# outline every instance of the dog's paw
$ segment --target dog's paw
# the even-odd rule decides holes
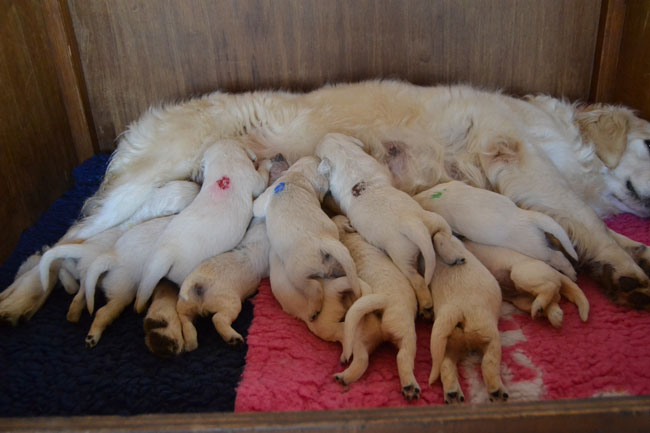
[[[181,353],[183,346],[179,345],[179,342],[161,333],[159,329],[155,329],[145,335],[145,343],[151,352],[155,355],[162,357],[170,357]]]
[[[239,345],[244,344],[245,341],[241,335],[238,334],[233,336],[227,340],[227,343],[232,346],[236,346]]]
[[[563,312],[560,306],[556,303],[551,303],[546,310],[546,316],[549,321],[553,327],[558,328],[562,327],[563,319]]]
[[[427,320],[433,320],[434,317],[433,306],[425,308],[420,308],[419,311],[419,315],[423,318]]]
[[[167,321],[163,319],[152,318],[147,316],[144,320],[143,325],[145,333],[149,333],[151,331],[155,329],[164,328],[166,328],[168,325]]]
[[[506,401],[509,397],[508,393],[507,392],[504,388],[500,388],[497,390],[489,393],[490,395],[490,401]]]
[[[640,245],[626,250],[632,257],[639,267],[643,270],[646,275],[650,277],[650,247],[644,245]]]
[[[347,385],[343,374],[342,373],[338,373],[333,375],[334,380],[340,384],[344,386]]]
[[[617,270],[612,264],[606,264],[602,265],[597,263],[591,267],[595,269],[595,274],[603,286],[605,294],[617,304],[623,306],[636,309],[650,310],[650,281],[640,268],[636,266],[628,272],[624,272]]]
[[[99,340],[99,336],[88,334],[85,339],[85,346],[90,349],[95,347],[97,344]]]
[[[444,403],[447,404],[464,403],[465,399],[464,395],[460,389],[457,390],[448,392],[445,392]]]
[[[419,399],[421,391],[419,386],[416,382],[415,384],[412,384],[402,387],[401,393],[406,400],[410,401]]]

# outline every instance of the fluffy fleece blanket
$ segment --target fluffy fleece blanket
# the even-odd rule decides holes
[[[589,278],[580,275],[578,283],[589,299],[591,308],[589,319],[585,324],[579,320],[576,307],[565,300],[560,304],[565,314],[562,328],[556,330],[544,318],[533,319],[504,302],[499,325],[503,348],[501,372],[512,401],[563,399],[621,395],[641,395],[650,393],[650,314],[623,309],[612,304]],[[235,411],[312,410],[393,406],[443,404],[442,386],[439,381],[430,387],[427,382],[431,364],[429,350],[431,323],[422,320],[417,323],[418,346],[415,364],[416,377],[422,388],[421,400],[407,403],[401,395],[395,360],[396,349],[386,343],[371,355],[369,368],[359,381],[343,388],[331,376],[344,368],[339,363],[340,345],[321,341],[310,333],[302,322],[286,315],[273,297],[267,281],[254,299],[254,318],[249,330],[246,366],[237,394]],[[460,381],[468,404],[490,401],[481,377],[479,355],[471,354],[459,364]],[[650,244],[650,222],[630,215],[620,215],[607,221],[609,227],[638,241]]]

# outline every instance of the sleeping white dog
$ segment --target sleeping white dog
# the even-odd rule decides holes
[[[353,138],[340,134],[327,134],[316,150],[316,154],[323,159],[318,170],[328,176],[332,195],[349,219],[351,224],[368,242],[385,251],[409,280],[415,291],[419,305],[419,313],[430,318],[432,310],[431,296],[428,287],[432,277],[436,259],[431,239],[434,234],[441,232],[443,237],[451,238],[451,228],[439,215],[424,210],[409,196],[391,185],[390,175],[384,167],[362,150],[363,143]],[[462,264],[464,260],[462,253],[452,244],[443,241],[439,243],[443,248],[439,253],[443,260],[450,265]],[[424,279],[417,271],[416,263],[419,252],[424,257],[425,265]]]
[[[214,142],[204,153],[202,162],[203,184],[194,201],[176,216],[164,230],[145,266],[143,276],[137,291],[135,308],[137,312],[143,312],[155,286],[161,278],[166,277],[175,283],[180,285],[194,267],[207,258],[234,248],[242,239],[251,218],[253,198],[257,196],[263,191],[268,181],[268,171],[272,163],[267,160],[261,163],[257,172],[252,161],[255,157],[242,148],[238,141],[225,139]]]
[[[331,270],[338,265],[342,268],[356,297],[361,293],[355,265],[347,250],[339,240],[337,227],[327,216],[321,208],[321,202],[328,189],[327,178],[318,173],[319,158],[305,157],[295,163],[255,201],[253,213],[257,217],[266,217],[267,231],[272,249],[279,257],[293,286],[300,289],[309,299],[308,315],[315,319],[321,310],[323,301],[323,288],[318,278],[325,278],[331,276]]]
[[[538,212],[525,210],[518,207],[507,197],[487,190],[473,187],[459,181],[450,181],[426,190],[413,197],[423,208],[441,215],[454,231],[471,240],[483,244],[502,246],[543,261],[575,280],[576,274],[570,262],[549,240],[548,234],[556,238],[561,247],[573,260],[577,261],[577,255],[568,236],[562,227],[548,216]]]
[[[92,348],[97,344],[106,327],[115,320],[128,305],[134,300],[137,287],[142,277],[144,266],[148,258],[154,251],[158,238],[175,216],[168,216],[154,219],[138,224],[127,231],[115,242],[113,247],[96,258],[88,268],[83,284],[88,311],[93,315],[95,299],[95,290],[99,280],[103,274],[100,284],[108,302],[97,311],[86,339],[86,346]]]
[[[234,249],[205,260],[193,270],[183,282],[176,307],[183,330],[184,351],[194,351],[198,346],[196,329],[192,322],[196,316],[211,314],[213,323],[217,331],[224,341],[232,345],[243,343],[243,337],[232,328],[232,322],[238,317],[244,300],[255,293],[261,280],[269,276],[269,258],[270,246],[266,232],[266,225],[262,219],[253,219],[241,243]]]

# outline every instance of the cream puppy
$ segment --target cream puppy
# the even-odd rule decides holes
[[[430,317],[432,309],[431,296],[427,286],[431,280],[436,260],[431,237],[438,232],[443,232],[440,238],[451,238],[451,228],[439,215],[424,210],[407,194],[393,187],[387,169],[362,150],[363,143],[353,138],[340,134],[328,134],[316,148],[316,154],[323,159],[318,170],[329,177],[331,194],[349,218],[352,226],[370,243],[386,252],[401,271],[406,275],[414,289],[418,300],[420,313]],[[439,253],[442,260],[449,264],[463,264],[463,250],[458,249],[452,244],[442,240],[438,243],[442,249]],[[416,262],[419,251],[423,255],[425,263],[424,279],[417,271]]]
[[[314,157],[306,157],[300,159],[293,165],[255,201],[253,212],[256,217],[266,217],[267,231],[272,249],[278,256],[282,262],[292,286],[301,289],[309,300],[308,315],[314,319],[321,310],[323,301],[323,288],[318,278],[331,277],[331,269],[338,263],[344,270],[355,296],[360,294],[359,283],[354,263],[348,251],[339,240],[337,227],[327,216],[321,208],[321,202],[328,189],[327,179],[316,171],[320,160]]]
[[[360,278],[370,286],[370,293],[366,293],[353,303],[345,316],[342,361],[347,362],[353,356],[351,365],[344,371],[335,375],[335,379],[343,384],[348,384],[357,380],[367,369],[369,353],[382,341],[390,341],[398,348],[397,364],[403,396],[408,400],[419,399],[420,389],[413,372],[417,344],[416,340],[415,321],[417,313],[417,301],[413,290],[408,280],[404,275],[382,251],[365,241],[351,226],[347,217],[341,215],[333,218],[338,227],[341,240],[349,250],[357,266]],[[369,323],[360,323],[363,318],[374,313],[381,313],[381,318],[377,324],[378,328],[372,328]],[[355,344],[355,340],[366,337],[362,344]],[[374,335],[374,341],[367,341],[370,335]]]
[[[541,260],[559,270],[574,280],[577,276],[571,264],[564,255],[549,239],[548,234],[557,239],[561,247],[573,260],[577,262],[577,254],[568,236],[562,227],[550,217],[544,214],[519,208],[506,196],[483,189],[473,187],[459,181],[451,181],[434,187],[415,195],[414,199],[425,209],[439,214],[447,221],[454,231],[471,240],[482,244],[502,246]]]
[[[116,241],[114,246],[96,258],[89,267],[83,284],[88,311],[92,314],[94,310],[95,291],[99,278],[103,275],[100,285],[107,299],[107,303],[97,311],[86,339],[86,346],[92,348],[97,344],[105,328],[117,318],[126,307],[134,300],[138,284],[142,278],[143,268],[149,256],[153,253],[159,237],[174,217],[168,216],[150,220],[137,225],[127,231]]]
[[[148,309],[143,324],[145,335],[145,344],[152,353],[158,356],[165,357],[177,355],[183,352],[184,344],[180,321],[176,310],[176,306],[178,298],[178,287],[166,279],[161,279],[154,290],[151,304]]]
[[[458,380],[457,363],[466,350],[478,350],[482,352],[482,376],[492,400],[499,399],[505,400],[509,397],[500,377],[501,347],[498,324],[502,299],[499,285],[493,276],[478,259],[466,251],[466,264],[461,267],[452,267],[438,260],[431,285],[435,316],[430,343],[432,367],[429,379],[430,386],[440,377],[442,381],[445,403],[465,401]],[[464,247],[459,239],[453,238],[453,242],[460,248]]]
[[[236,140],[218,140],[205,151],[202,162],[203,184],[194,201],[174,218],[161,235],[152,255],[148,260],[137,292],[135,309],[139,312],[143,312],[156,283],[165,276],[177,284],[181,284],[194,267],[207,258],[232,249],[241,241],[251,217],[252,209],[252,200],[264,190],[268,181],[268,171],[272,162],[264,161],[257,172],[249,155]]]
[[[562,325],[563,313],[558,304],[561,294],[577,306],[581,320],[587,321],[589,310],[589,302],[580,288],[567,277],[543,262],[506,248],[486,245],[466,240],[463,245],[480,260],[483,264],[497,279],[502,289],[504,298],[523,310],[530,313],[533,318],[540,313],[544,313],[553,326],[558,327]]]
[[[196,316],[212,314],[212,321],[218,333],[229,344],[234,345],[245,342],[243,337],[232,328],[232,323],[240,313],[243,301],[255,293],[261,280],[269,276],[269,252],[270,248],[264,221],[260,219],[254,219],[240,244],[234,250],[220,254],[204,261],[192,271],[182,284],[176,308],[182,325],[185,351],[192,351],[198,347],[196,328],[191,324]]]

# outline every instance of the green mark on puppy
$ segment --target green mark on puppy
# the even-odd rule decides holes
[[[433,199],[434,199],[438,198],[442,196],[442,192],[438,192],[434,193],[431,197]]]

